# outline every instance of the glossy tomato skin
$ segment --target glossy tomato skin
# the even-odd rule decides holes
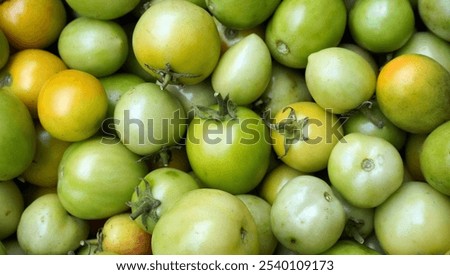
[[[74,250],[80,246],[80,241],[87,238],[89,230],[89,226],[87,222],[81,219],[69,215],[59,200],[58,195],[54,194],[47,194],[37,199],[25,209],[21,217],[17,231],[17,237],[20,245],[27,254],[35,254],[39,255],[52,254],[66,254],[70,251]]]
[[[366,208],[376,207],[382,203],[394,192],[400,187],[403,181],[404,169],[402,157],[394,146],[382,138],[370,136],[359,133],[350,133],[344,137],[333,149],[330,155],[327,168],[329,178],[331,183],[349,203],[357,207]]]
[[[35,130],[32,118],[28,110],[19,98],[3,89],[0,89],[0,116],[2,119],[0,122],[0,131],[1,135],[0,140],[0,181],[10,180],[20,175],[32,163],[36,148]]]
[[[104,20],[109,20],[118,18],[126,14],[134,9],[140,2],[140,0],[125,0],[119,1],[97,0],[66,0],[67,4],[77,13],[82,16]]]
[[[24,199],[21,191],[17,185],[12,181],[5,181],[0,183],[0,241],[12,235],[16,232],[19,221],[21,216],[24,209]]]
[[[319,0],[315,1],[295,0],[289,0],[281,2],[268,22],[265,36],[267,44],[274,59],[280,63],[292,68],[305,68],[307,63],[307,57],[312,53],[325,48],[338,45],[344,33],[346,25],[346,8],[343,1],[329,1]]]
[[[162,1],[150,6],[139,19],[133,32],[132,43],[136,58],[143,68],[164,84],[168,79],[172,82],[187,84],[196,84],[207,78],[211,74],[219,59],[221,48],[221,41],[216,26],[212,17],[206,10],[188,1],[171,0]]]
[[[191,191],[187,193],[158,221],[153,232],[152,239],[152,250],[155,255],[253,255],[259,254],[259,245],[257,228],[254,220],[250,212],[244,203],[234,195],[224,191],[212,188],[199,188]]]
[[[118,139],[112,140],[109,139],[105,140],[100,137],[93,137],[93,138],[74,143],[65,151],[59,167],[58,176],[57,192],[62,204],[67,211],[73,215],[80,218],[89,220],[107,218],[113,215],[124,211],[128,208],[126,204],[130,199],[135,187],[137,186],[141,178],[147,174],[148,170],[144,162],[139,162],[140,157],[127,149]]]
[[[206,119],[195,116],[188,126],[186,142],[186,150],[192,169],[198,177],[206,186],[223,190],[234,194],[247,193],[258,185],[264,176],[268,168],[270,160],[271,148],[268,129],[259,115],[247,107],[237,106],[235,119],[231,118],[226,118],[222,121],[213,119]]]
[[[387,254],[412,255],[420,255],[443,254],[449,250],[450,246],[450,236],[448,228],[450,228],[450,198],[439,192],[425,182],[412,181],[406,182],[391,196],[382,204],[376,208],[374,219],[374,229],[381,246]]]

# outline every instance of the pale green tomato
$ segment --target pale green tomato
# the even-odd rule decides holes
[[[258,237],[260,246],[260,255],[270,255],[274,252],[278,242],[272,231],[270,218],[271,206],[269,203],[260,197],[250,194],[241,194],[236,196],[241,200],[242,200],[249,210],[256,224],[258,233]]]
[[[76,249],[80,246],[80,241],[87,238],[89,231],[89,226],[87,222],[78,218],[72,216],[65,210],[56,194],[47,194],[37,199],[26,208],[21,217],[17,231],[17,238],[20,245],[27,254],[35,254],[39,255],[54,254],[65,254]]]
[[[418,9],[420,17],[430,31],[431,31],[448,42],[450,42],[450,27],[449,29],[450,21],[450,6],[447,0],[418,0]]]
[[[272,229],[279,242],[287,248],[301,254],[318,254],[324,252],[335,244],[343,233],[346,221],[346,215],[343,207],[341,203],[335,196],[329,185],[324,181],[317,177],[308,175],[302,175],[292,179],[281,189],[272,205],[271,214],[271,221]]]
[[[259,250],[258,231],[254,220],[251,213],[243,202],[235,196],[222,190],[207,188],[193,190],[187,193],[164,215],[160,218],[155,227],[152,236],[152,250],[154,255],[218,255],[226,255],[231,254],[235,255],[258,254]]]
[[[98,19],[107,20],[115,19],[123,16],[134,9],[140,2],[140,0],[117,0],[113,1],[107,0],[66,0],[67,4],[79,15]]]
[[[305,77],[306,83],[309,90],[316,103],[326,110],[336,114],[341,114],[349,111],[357,107],[372,97],[375,91],[376,81],[376,75],[369,62],[360,55],[355,52],[345,48],[339,47],[331,47],[311,54],[308,58],[308,65],[306,66]]]
[[[382,203],[400,187],[403,181],[404,169],[402,157],[395,147],[387,141],[381,138],[358,133],[351,133],[344,136],[340,142],[335,146],[331,152],[328,162],[328,175],[331,183],[348,202],[356,207],[365,208],[370,208],[378,206]]]
[[[381,246],[387,254],[409,255],[410,254],[420,255],[443,254],[449,250],[450,246],[450,198],[439,192],[425,182],[412,181],[404,183],[399,189],[382,204],[376,208],[374,219],[374,229]]]
[[[246,105],[251,103],[260,97],[266,88],[270,80],[272,71],[272,59],[269,51],[264,41],[257,34],[250,34],[228,49],[223,55],[219,61],[216,68],[212,74],[211,81],[213,89],[224,98],[227,96],[237,105]]]

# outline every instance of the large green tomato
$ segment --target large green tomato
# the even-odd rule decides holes
[[[169,255],[186,254],[196,255],[215,254],[223,255],[232,254],[236,255],[259,254],[259,245],[257,228],[254,220],[250,212],[242,201],[235,196],[227,192],[221,190],[208,188],[202,188],[193,190],[185,194],[157,223],[154,229],[152,237],[152,250],[155,255],[165,254]]]
[[[273,232],[281,244],[299,254],[318,254],[324,252],[335,244],[338,240],[343,232],[346,221],[346,215],[343,207],[341,203],[335,196],[329,185],[324,181],[317,177],[308,175],[303,175],[291,179],[279,192],[272,205],[271,214],[271,223]]]
[[[189,161],[193,170],[198,177],[206,186],[223,190],[235,194],[246,193],[255,188],[263,178],[269,166],[271,151],[271,146],[268,129],[259,115],[247,107],[239,106],[234,106],[230,103],[219,104],[218,108],[208,109],[194,117],[188,128],[186,142],[186,150]]]
[[[280,3],[267,25],[265,38],[268,46],[274,59],[280,63],[292,68],[305,68],[307,63],[307,59],[310,54],[325,48],[336,46],[341,42],[346,26],[347,14],[346,7],[343,1],[339,1],[317,0],[313,1],[305,0],[285,0]]]
[[[57,191],[63,206],[68,212],[77,217],[84,219],[103,219],[124,211],[128,208],[126,204],[130,199],[135,187],[139,184],[141,178],[147,174],[148,170],[145,163],[139,161],[140,157],[127,149],[118,139],[112,140],[99,137],[95,137],[90,139],[74,143],[65,151],[59,167],[58,178]]]
[[[0,89],[0,118],[1,116],[0,125],[0,181],[4,181],[12,179],[22,174],[32,162],[36,148],[36,137],[34,124],[31,116],[27,108],[19,98],[3,89]]]
[[[402,47],[408,40],[414,32],[415,23],[414,12],[411,5],[408,0],[358,0],[349,12],[348,24],[351,35],[358,45],[372,52],[381,53],[392,52]]]
[[[420,159],[420,166],[426,181],[433,187],[440,192],[450,197],[450,175],[449,171],[450,165],[450,121],[447,121],[439,126],[428,135],[425,140],[419,157]]]
[[[118,18],[126,14],[134,9],[140,2],[140,0],[117,0],[113,1],[107,0],[66,0],[67,4],[78,14],[82,16],[99,19],[105,20],[109,20]]]
[[[131,218],[136,221],[141,228],[151,234],[160,217],[167,213],[180,198],[187,192],[199,188],[199,185],[191,175],[178,169],[167,167],[162,167],[152,171],[145,176],[136,188],[132,195],[130,204],[131,208]]]
[[[434,254],[445,254],[450,248],[450,198],[439,192],[425,182],[412,181],[404,183],[399,189],[382,204],[376,208],[374,219],[374,227],[376,235],[384,251],[388,254],[398,254],[402,255],[411,254],[425,255]]]
[[[84,17],[79,17],[67,24],[62,31],[58,40],[58,50],[59,54],[68,67],[84,71],[98,77],[106,76],[114,73],[124,64],[127,58],[129,49],[127,36],[123,28],[116,22]]]
[[[135,86],[127,92],[123,94],[117,103],[114,112],[114,125],[117,133],[122,143],[131,151],[140,155],[148,155],[156,153],[164,147],[174,145],[179,143],[184,135],[187,127],[187,117],[183,107],[179,100],[173,95],[166,91],[161,89],[157,84],[146,82]]]
[[[23,213],[20,220],[17,231],[17,238],[20,245],[27,254],[65,254],[76,249],[80,246],[80,242],[88,237],[89,229],[89,224],[85,221],[68,214],[56,194],[47,194],[37,199],[26,208]]]
[[[0,240],[4,239],[15,233],[21,216],[24,209],[24,199],[20,190],[16,184],[12,181],[6,181],[4,182],[0,182]]]
[[[363,208],[370,208],[378,206],[400,187],[403,181],[404,169],[403,161],[401,155],[392,144],[381,138],[358,133],[351,133],[344,136],[342,140],[335,146],[331,152],[328,162],[328,175],[331,183],[349,203],[355,206]]]
[[[449,27],[450,21],[450,6],[447,0],[418,0],[418,9],[420,17],[428,29],[434,33],[448,42],[450,42],[450,31]]]

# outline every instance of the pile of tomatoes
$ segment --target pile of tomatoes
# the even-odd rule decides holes
[[[372,254],[450,254],[450,7],[445,0],[131,0],[9,0],[0,3],[0,254]]]

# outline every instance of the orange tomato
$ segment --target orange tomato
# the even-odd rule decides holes
[[[28,48],[44,48],[55,42],[66,23],[67,18],[65,8],[62,0],[11,0],[0,2],[0,27],[4,32],[12,47],[20,50]]]
[[[26,49],[13,54],[10,58],[5,68],[0,73],[0,83],[2,83],[4,88],[15,94],[27,107],[33,118],[37,118],[37,103],[39,92],[45,81],[53,75],[67,68],[61,58],[48,51],[40,49]]]
[[[83,140],[95,134],[99,129],[104,118],[105,118],[108,104],[107,95],[100,81],[95,77],[85,72],[72,69],[68,69],[60,72],[51,77],[44,85],[39,93],[38,102],[38,117],[43,127],[55,138],[65,141],[73,142]]]

